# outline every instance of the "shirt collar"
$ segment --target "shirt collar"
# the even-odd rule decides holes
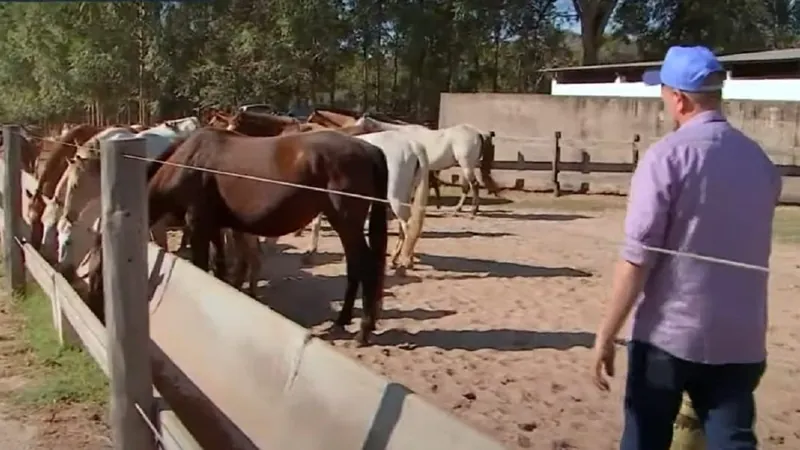
[[[688,121],[681,126],[681,129],[699,124],[704,124],[713,122],[717,122],[726,121],[726,119],[720,111],[715,110],[713,111],[704,111],[698,114],[693,117]]]

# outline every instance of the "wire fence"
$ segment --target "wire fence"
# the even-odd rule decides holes
[[[190,165],[168,161],[160,161],[154,158],[149,158],[130,155],[124,155],[126,158],[143,162],[199,171],[216,175],[233,177],[252,181],[275,184],[300,189],[310,190],[331,195],[338,195],[361,199],[366,201],[390,204],[389,200],[348,192],[289,182],[283,180],[273,179],[210,168]],[[769,267],[742,261],[733,260],[713,255],[701,254],[680,250],[640,244],[641,248],[647,251],[664,255],[687,258],[749,270],[765,273],[775,272]],[[618,248],[631,243],[623,239],[618,239],[581,233],[570,229],[571,233],[594,239],[599,239],[608,245]],[[414,209],[418,207],[408,202],[399,202],[400,205]],[[31,136],[35,139],[53,139],[36,136]],[[798,275],[794,272],[787,272],[794,276]],[[78,147],[76,144],[66,144]]]

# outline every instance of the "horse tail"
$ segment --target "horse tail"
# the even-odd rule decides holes
[[[480,169],[481,177],[489,193],[497,196],[500,190],[499,186],[493,178],[491,174],[491,171],[495,155],[495,149],[493,139],[495,135],[495,131],[491,131],[487,134],[480,133],[479,135],[481,139],[481,154]]]
[[[155,161],[150,162],[147,169],[147,180],[149,181],[157,172],[163,165],[162,163],[167,161],[175,152],[180,146],[189,137],[175,138],[164,152],[155,159]]]
[[[386,254],[388,239],[388,217],[387,210],[388,206],[386,202],[388,190],[388,166],[383,151],[373,145],[373,171],[375,178],[375,187],[376,197],[385,201],[372,201],[369,218],[369,245],[375,257],[376,281],[376,310],[375,320],[377,317],[383,293],[386,265]]]
[[[425,210],[427,206],[429,197],[429,160],[425,148],[416,142],[412,142],[412,148],[414,153],[417,158],[417,175],[419,179],[414,193],[414,197],[410,219],[408,223],[408,230],[401,254],[406,254],[413,262],[413,250],[415,245],[421,234],[425,215]]]

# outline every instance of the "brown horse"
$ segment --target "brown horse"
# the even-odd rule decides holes
[[[280,116],[267,113],[251,111],[240,111],[229,120],[229,125],[227,129],[244,135],[262,137],[271,137],[286,134],[296,133],[320,130],[326,128],[319,125],[310,123],[303,123],[292,117],[286,116]]]
[[[282,236],[305,226],[320,212],[324,213],[342,241],[347,265],[347,285],[344,296],[344,305],[334,324],[343,326],[351,322],[355,298],[359,284],[363,285],[363,318],[356,339],[360,345],[366,344],[375,328],[382,297],[387,243],[387,209],[386,205],[388,174],[386,159],[380,149],[364,141],[331,131],[295,134],[271,138],[243,137],[232,132],[205,128],[193,134],[168,157],[167,162],[295,184],[287,185],[164,165],[148,183],[151,224],[170,213],[180,216],[187,211],[191,230],[192,263],[205,270],[209,262],[209,242],[225,228],[263,236]],[[372,201],[295,186],[302,185],[376,198]],[[369,245],[364,237],[363,225],[369,214]],[[224,257],[216,261],[218,275],[225,272]]]
[[[25,192],[29,199],[28,219],[31,227],[30,243],[36,250],[40,250],[43,237],[43,227],[41,218],[46,206],[45,202],[43,197],[52,198],[57,184],[67,167],[67,160],[73,157],[79,147],[101,130],[92,124],[82,124],[70,129],[59,137],[51,144],[52,148],[49,152],[41,152],[40,158],[47,156],[46,161],[38,163],[42,168],[37,189],[32,193],[26,190]]]
[[[36,162],[42,149],[42,143],[37,141],[32,137],[27,136],[24,130],[20,137],[21,137],[21,155],[20,155],[22,170],[32,175],[35,175]],[[2,157],[5,150],[5,145],[2,134],[0,132],[0,157]]]

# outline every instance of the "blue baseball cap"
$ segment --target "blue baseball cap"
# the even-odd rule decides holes
[[[705,92],[721,90],[722,84],[709,86],[704,84],[707,77],[713,73],[724,72],[723,68],[711,50],[702,46],[685,47],[681,46],[671,46],[666,54],[662,66],[658,69],[646,71],[641,78],[646,85],[664,85],[684,92]]]

